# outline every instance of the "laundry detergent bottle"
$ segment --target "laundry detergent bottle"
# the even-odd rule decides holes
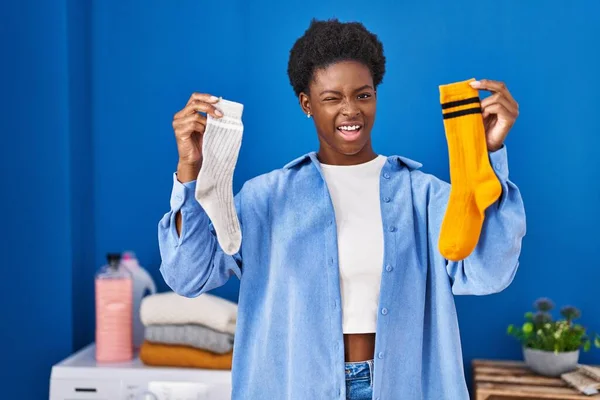
[[[147,295],[156,293],[156,286],[150,274],[140,265],[135,253],[130,250],[122,254],[121,265],[127,269],[132,276],[133,284],[133,341],[134,351],[139,350],[144,339],[145,335],[145,328],[140,317],[140,308],[143,298]]]
[[[132,319],[133,301],[133,287],[131,273],[120,264],[121,255],[117,253],[111,253],[106,256],[108,264],[103,266],[96,275],[95,279],[96,313],[96,361],[101,362],[121,362],[131,360],[133,356]]]

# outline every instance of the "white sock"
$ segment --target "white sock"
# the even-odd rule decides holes
[[[216,231],[218,243],[226,254],[231,255],[237,253],[241,244],[241,230],[234,204],[232,184],[234,170],[241,145],[243,131],[242,116],[243,108],[242,104],[221,99],[215,106],[225,115],[217,120],[208,114],[207,123],[203,138],[202,150],[203,157],[202,166],[197,179],[195,197],[209,217]]]

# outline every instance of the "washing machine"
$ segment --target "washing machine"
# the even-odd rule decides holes
[[[95,359],[95,345],[91,344],[52,367],[50,382],[50,400],[231,400],[231,370],[209,370],[190,368],[156,367],[144,365],[137,357],[129,362],[105,364],[97,363]]]

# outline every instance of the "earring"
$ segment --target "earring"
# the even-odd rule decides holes
[[[307,114],[307,118],[311,118],[311,113],[310,110]]]

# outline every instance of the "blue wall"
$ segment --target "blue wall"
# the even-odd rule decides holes
[[[67,15],[68,8],[66,2],[44,1],[1,2],[0,43],[2,54],[0,76],[2,80],[0,130],[2,141],[0,148],[0,162],[2,174],[2,194],[0,198],[2,213],[2,273],[4,277],[0,286],[1,323],[0,340],[3,346],[0,358],[0,385],[3,399],[47,399],[49,373],[51,365],[71,352],[73,338],[72,289],[75,255],[73,236],[73,209],[80,207],[72,202],[71,194],[76,190],[72,177],[69,75],[70,66]]]
[[[558,1],[541,7],[516,1],[507,3],[467,1],[427,2],[366,7],[361,1],[289,3],[263,0],[230,2],[229,12],[215,2],[182,1],[154,8],[143,2],[56,2],[31,0],[1,4],[0,15],[12,16],[0,25],[2,88],[1,149],[4,266],[6,276],[0,293],[3,309],[1,340],[9,345],[1,357],[12,365],[0,376],[8,398],[37,399],[45,396],[50,365],[93,339],[93,275],[107,251],[133,249],[165,291],[159,270],[156,223],[168,208],[172,175],[178,159],[170,119],[186,102],[192,91],[207,92],[245,103],[245,135],[234,182],[236,192],[245,180],[279,167],[299,155],[318,148],[313,125],[300,111],[286,75],[288,50],[314,17],[362,21],[384,41],[388,71],[379,92],[378,114],[373,143],[378,153],[403,155],[422,162],[426,171],[448,180],[448,155],[439,106],[438,85],[472,77],[505,80],[521,107],[521,115],[507,141],[512,180],[520,186],[526,204],[528,223],[519,272],[511,286],[502,293],[484,297],[457,297],[465,364],[475,357],[521,358],[519,345],[504,334],[508,323],[518,323],[537,297],[550,296],[558,305],[573,304],[583,309],[583,323],[600,332],[600,318],[593,295],[600,276],[594,227],[600,225],[600,216],[594,210],[600,199],[598,179],[600,133],[595,116],[600,58],[596,50],[600,29],[596,23],[600,6],[590,0],[569,7]],[[235,278],[214,293],[236,300],[239,285]],[[582,355],[582,361],[600,363],[600,350]]]

